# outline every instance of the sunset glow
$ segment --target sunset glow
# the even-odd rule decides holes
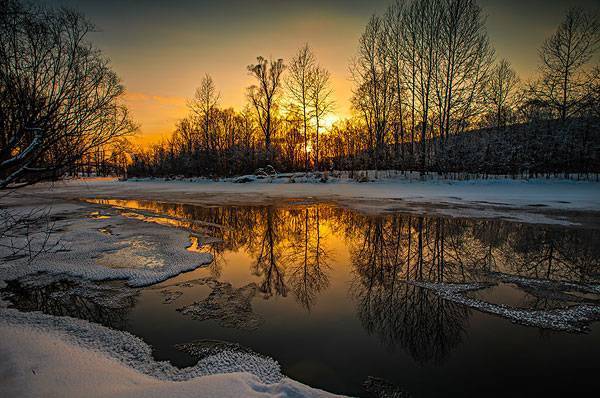
[[[221,95],[220,106],[241,109],[246,103],[245,89],[252,81],[245,68],[259,55],[271,56],[288,61],[302,44],[309,43],[322,65],[330,71],[336,104],[336,119],[347,117],[351,114],[350,102],[352,87],[348,65],[356,53],[357,42],[371,14],[384,11],[390,1],[385,0],[344,2],[340,0],[310,1],[302,3],[271,1],[252,2],[238,1],[212,2],[186,0],[173,10],[160,2],[148,1],[145,6],[129,4],[114,0],[100,3],[92,0],[39,0],[43,3],[69,6],[84,12],[100,28],[93,38],[111,59],[115,69],[122,78],[128,92],[126,102],[140,128],[136,143],[147,144],[168,137],[174,130],[177,121],[187,113],[186,101],[191,98],[204,73],[211,74]],[[527,79],[539,62],[535,50],[559,21],[568,5],[560,1],[544,1],[540,12],[539,2],[496,1],[485,0],[480,2],[488,17],[488,31],[500,57],[508,57],[519,74]],[[593,6],[594,0],[579,0],[581,6]],[[331,118],[326,124],[327,128],[331,126]]]
[[[325,129],[325,133],[326,132],[343,116],[341,116],[337,114],[330,114],[332,115],[328,115],[323,121],[323,125]]]
[[[600,345],[600,2],[589,0],[0,0],[0,398],[151,398],[321,398],[588,397],[598,393]]]

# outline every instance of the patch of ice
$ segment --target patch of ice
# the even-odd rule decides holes
[[[181,351],[185,352],[198,359],[202,359],[225,351],[230,351],[250,353],[259,356],[261,356],[252,350],[237,343],[232,343],[224,341],[214,340],[200,340],[190,343],[175,345],[175,348]]]
[[[209,286],[212,290],[206,299],[202,301],[198,301],[177,309],[184,315],[191,315],[194,319],[202,321],[212,319],[216,320],[221,326],[249,330],[257,329],[263,322],[262,318],[253,312],[251,302],[258,289],[255,283],[251,283],[237,289],[233,288],[231,284],[226,282],[221,282],[211,277],[207,277],[187,282],[196,284]]]
[[[14,259],[0,263],[0,280],[16,279],[25,275],[41,272],[52,274],[63,274],[95,281],[121,279],[126,280],[129,286],[137,287],[155,284],[187,271],[191,271],[212,261],[212,255],[208,253],[191,252],[184,249],[189,245],[189,232],[161,225],[128,218],[118,214],[112,214],[111,234],[102,233],[99,223],[103,221],[77,213],[72,213],[55,222],[57,231],[50,236],[51,241],[46,246],[56,248],[39,254],[31,263],[28,258]],[[0,246],[0,257],[4,257],[3,250]],[[28,239],[24,236],[13,239]]]
[[[369,376],[363,383],[365,390],[371,393],[374,398],[409,398],[412,396],[410,394],[404,391],[399,387],[395,385],[384,379],[376,377]]]
[[[528,278],[499,272],[490,272],[488,275],[503,282],[509,283],[513,283],[523,288],[538,290],[565,291],[573,291],[583,293],[596,294],[600,294],[600,285],[589,283],[577,283],[562,281],[555,281],[549,280]]]
[[[530,223],[550,223],[566,225],[576,223],[596,223],[594,216],[588,221],[580,215],[566,211],[600,211],[600,183],[592,181],[576,181],[558,178],[519,180],[501,177],[460,181],[426,175],[424,182],[418,174],[392,171],[366,171],[351,173],[336,171],[328,173],[327,183],[321,183],[324,173],[312,176],[308,173],[280,174],[275,178],[270,177],[261,179],[253,177],[250,183],[243,184],[233,183],[233,179],[209,180],[205,178],[187,178],[175,181],[155,178],[131,179],[126,182],[102,179],[63,181],[52,185],[40,184],[20,190],[20,194],[34,194],[38,197],[55,198],[70,198],[74,197],[140,199],[201,204],[242,204],[261,203],[276,198],[299,199],[311,197],[315,200],[325,200],[363,211],[426,211],[454,216],[495,218],[499,217]],[[366,176],[371,182],[360,184],[357,180],[357,176]]]
[[[584,304],[576,305],[566,308],[543,310],[524,309],[514,308],[501,304],[494,304],[466,296],[462,293],[490,287],[489,283],[458,284],[436,283],[411,281],[407,281],[409,284],[433,291],[440,297],[484,312],[503,317],[520,324],[547,329],[571,332],[586,332],[589,328],[589,322],[600,320],[600,306]]]

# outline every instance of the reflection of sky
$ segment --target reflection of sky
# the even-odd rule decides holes
[[[357,0],[253,1],[236,0],[222,1],[198,1],[186,0],[174,2],[153,0],[126,1],[116,0],[37,0],[37,2],[66,5],[81,10],[98,26],[100,32],[94,34],[93,39],[108,55],[129,91],[127,102],[145,137],[154,139],[173,130],[176,120],[186,114],[185,99],[192,96],[204,73],[211,73],[222,94],[222,105],[240,108],[245,102],[245,87],[251,82],[245,68],[258,55],[289,59],[298,47],[307,42],[313,47],[321,63],[331,71],[339,114],[345,115],[349,112],[350,84],[348,70],[349,59],[353,56],[361,31],[372,13],[381,13],[391,1],[383,0],[361,1]],[[567,7],[577,5],[593,8],[597,0],[550,1],[536,0],[479,0],[488,18],[488,29],[499,56],[509,58],[519,74],[527,79],[537,64],[537,49],[543,40],[559,23]]]

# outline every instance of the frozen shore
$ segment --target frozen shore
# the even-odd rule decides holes
[[[45,221],[53,231],[47,237],[44,231],[29,230],[29,234],[19,235],[18,229],[10,244],[0,245],[0,258],[11,257],[12,246],[28,248],[21,251],[9,261],[0,262],[0,280],[8,280],[39,272],[45,272],[84,278],[91,281],[117,280],[126,280],[129,286],[136,287],[151,285],[211,263],[212,255],[208,253],[197,253],[184,250],[189,244],[189,233],[179,229],[126,217],[115,212],[96,214],[95,209],[85,204],[55,203],[49,200],[33,204],[26,201],[8,209],[14,214],[27,213],[37,206],[45,207],[46,218],[40,222]],[[30,250],[35,253],[34,262],[27,253]]]
[[[362,183],[352,181],[294,182],[260,180],[243,183],[228,181],[215,182],[204,180],[184,181],[147,180],[122,182],[115,179],[81,179],[32,186],[2,198],[2,206],[17,212],[46,207],[57,232],[49,243],[54,250],[42,253],[32,263],[26,258],[17,258],[0,265],[0,282],[42,272],[67,275],[93,281],[124,279],[131,288],[153,284],[212,262],[211,254],[184,250],[190,243],[190,232],[182,228],[145,222],[139,217],[126,216],[127,209],[118,210],[98,204],[83,203],[80,199],[104,198],[137,199],[208,205],[281,205],[322,201],[374,213],[393,211],[428,212],[452,216],[501,218],[532,223],[589,225],[597,229],[600,218],[600,183],[563,180],[530,180],[413,181],[402,179],[388,179]],[[135,336],[82,320],[3,308],[0,301],[0,396],[47,397],[109,396],[232,397],[317,397],[333,395],[309,387],[283,376],[276,360],[246,353],[226,351],[202,360],[192,368],[178,369],[168,363],[155,361],[147,344]],[[501,306],[483,306],[480,301],[468,300],[436,285],[423,286],[444,298],[517,321],[533,314],[525,311],[509,311]],[[582,321],[597,319],[597,310],[584,307],[581,313],[577,310],[552,313],[542,321],[559,326],[555,329],[578,331]],[[519,323],[541,326],[540,320]]]
[[[9,309],[0,309],[0,356],[0,396],[7,397],[223,397],[333,397],[336,396],[307,386],[283,376],[276,361],[271,359],[233,351],[225,351],[202,360],[190,368],[178,369],[166,362],[156,362],[151,356],[151,348],[140,339],[127,333],[113,330],[99,325],[67,317],[54,317],[38,313],[23,313]]]
[[[407,211],[427,212],[443,215],[488,218],[500,218],[525,222],[552,224],[592,224],[600,222],[600,182],[553,179],[537,179],[527,180],[493,179],[460,181],[452,180],[436,180],[422,181],[403,178],[383,178],[362,184],[350,179],[329,180],[325,183],[311,180],[304,182],[300,179],[291,184],[289,178],[262,179],[244,183],[236,183],[232,180],[216,182],[204,179],[188,179],[176,180],[150,179],[122,181],[104,178],[62,181],[51,184],[39,184],[19,191],[19,195],[28,195],[62,199],[95,198],[140,199],[195,204],[249,205],[301,201],[329,201],[339,205],[366,212]]]
[[[84,320],[5,308],[8,303],[0,299],[0,397],[193,397],[324,397],[335,396],[284,377],[276,360],[251,353],[226,350],[202,359],[192,367],[179,369],[169,363],[153,360],[151,347],[138,337]],[[208,264],[212,261],[212,254],[185,250],[190,243],[189,232],[181,228],[149,222],[111,210],[101,211],[89,204],[29,196],[9,195],[2,204],[14,214],[27,214],[37,207],[46,209],[40,227],[49,222],[54,231],[47,240],[44,233],[32,229],[28,235],[10,237],[16,246],[29,246],[33,252],[39,252],[33,260],[28,255],[11,256],[10,245],[0,245],[0,257],[10,259],[0,262],[0,287],[5,287],[7,281],[42,272],[50,277],[79,278],[84,281],[124,280],[129,287],[105,287],[116,291],[115,295],[107,298],[109,307],[118,307],[119,297],[135,294],[138,287],[151,285]]]

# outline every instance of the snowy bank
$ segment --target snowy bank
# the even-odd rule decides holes
[[[321,183],[313,181],[289,183],[286,179],[270,180],[265,179],[243,184],[227,181],[214,181],[203,179],[180,180],[148,179],[123,181],[102,179],[88,179],[64,181],[51,184],[39,184],[21,191],[59,196],[77,194],[83,197],[107,196],[151,199],[155,197],[178,199],[177,195],[185,195],[191,200],[202,200],[201,194],[257,194],[289,198],[325,198],[400,199],[415,203],[448,203],[457,204],[476,203],[481,205],[518,206],[541,205],[557,209],[587,210],[600,211],[600,182],[578,181],[563,179],[541,179],[519,180],[506,179],[452,180],[435,180],[421,181],[417,179],[387,178],[360,183],[350,179]]]
[[[0,309],[0,351],[2,358],[0,365],[0,396],[41,397],[253,397],[334,397],[334,395],[309,387],[283,376],[277,362],[271,359],[241,352],[224,351],[200,360],[194,367],[179,369],[166,362],[157,362],[152,357],[150,347],[140,339],[128,333],[114,330],[92,323],[67,317],[54,317],[38,313],[23,313],[10,309]]]
[[[600,215],[600,182],[553,179],[515,180],[507,179],[459,180],[435,180],[421,181],[417,179],[397,178],[390,177],[363,183],[350,179],[328,179],[326,183],[309,180],[305,182],[298,178],[291,184],[288,178],[264,178],[245,183],[237,183],[230,181],[213,181],[205,179],[187,179],[177,180],[151,179],[122,181],[102,179],[87,179],[63,181],[52,184],[39,184],[19,191],[19,195],[52,197],[62,199],[91,198],[154,200],[164,202],[209,205],[255,205],[303,200],[316,201],[328,201],[360,211],[375,212],[399,211],[410,212],[425,212],[449,216],[488,218],[500,218],[532,223],[559,224],[593,224]],[[593,219],[581,212],[596,212]]]
[[[255,397],[325,397],[333,395],[309,387],[283,376],[276,360],[250,352],[228,348],[202,358],[192,367],[179,369],[169,363],[153,360],[151,346],[131,334],[79,319],[49,315],[37,312],[23,312],[7,307],[9,302],[0,302],[0,397],[39,397]],[[15,214],[26,213],[37,206],[45,206],[47,217],[54,231],[46,242],[43,231],[32,230],[21,236],[18,227],[13,238],[19,247],[29,239],[36,257],[18,256],[0,262],[0,286],[5,287],[6,281],[20,278],[30,285],[60,278],[74,283],[72,288],[94,302],[100,301],[116,311],[122,303],[137,294],[138,289],[108,285],[88,285],[88,281],[120,279],[135,287],[153,284],[210,263],[213,255],[185,250],[190,243],[190,233],[186,228],[145,221],[144,217],[134,217],[114,209],[99,210],[91,204],[62,202],[50,204],[47,199],[31,198],[25,201],[11,197],[10,211]],[[0,255],[6,258],[10,251],[9,246],[1,246]],[[22,279],[39,272],[44,274]]]

